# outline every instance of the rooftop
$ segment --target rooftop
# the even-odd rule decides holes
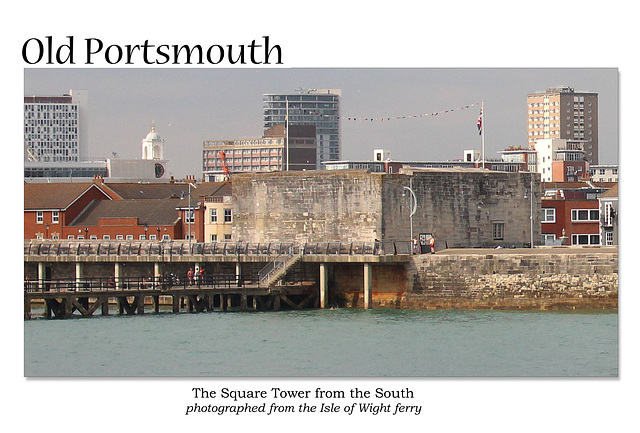
[[[179,199],[136,199],[132,200],[98,200],[92,201],[89,205],[69,226],[98,226],[99,219],[104,218],[138,218],[138,225],[159,226],[166,226],[175,224],[179,217],[179,213],[176,208],[181,204]]]

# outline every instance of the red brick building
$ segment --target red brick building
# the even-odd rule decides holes
[[[86,239],[142,240],[169,239],[183,239],[183,227],[180,213],[177,208],[179,199],[137,199],[135,200],[114,200],[110,201],[98,200],[91,202],[81,214],[65,228],[66,239],[81,236]]]
[[[98,183],[35,183],[31,184],[24,184],[24,239],[46,238],[53,239],[61,239],[66,238],[65,227],[72,221],[93,201],[109,200],[118,199],[109,189]]]
[[[107,239],[120,240],[187,239],[190,232],[194,241],[204,242],[204,198],[219,189],[223,183],[203,183],[196,186],[195,179],[190,178],[188,183],[104,183],[102,179],[96,179],[91,183],[32,183],[24,185],[24,239]]]
[[[541,204],[541,231],[543,239],[543,245],[557,245],[561,243],[567,245],[600,245],[600,214],[598,197],[607,190],[609,186],[601,185],[596,186],[592,184],[578,182],[572,183],[557,183],[553,182],[542,184],[545,191]]]

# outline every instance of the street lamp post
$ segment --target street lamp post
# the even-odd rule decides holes
[[[525,190],[525,200],[527,197],[527,195],[529,195],[530,201],[530,216],[529,214],[530,222],[530,248],[534,248],[534,239],[533,230],[534,226],[533,209],[534,205],[533,204],[534,195],[533,186],[533,177],[532,177],[530,182],[530,186],[528,191]]]
[[[404,186],[403,189],[409,191],[411,197],[410,208],[410,239],[412,242],[414,237],[413,234],[413,216],[415,213],[417,209],[417,198],[414,191],[412,187],[412,179],[410,179],[410,186],[408,187]]]
[[[188,192],[188,211],[186,221],[187,219],[188,229],[189,251],[190,253],[191,251],[191,228],[192,222],[196,221],[195,220],[195,215],[192,210],[191,205],[191,189],[192,187],[196,189],[198,188],[190,182],[188,184],[189,191]]]

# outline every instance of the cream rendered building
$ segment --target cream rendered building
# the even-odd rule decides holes
[[[204,225],[204,242],[233,242],[238,240],[233,238],[233,212],[231,188],[231,184],[227,182],[214,193],[209,196],[204,197],[204,210],[205,214]]]

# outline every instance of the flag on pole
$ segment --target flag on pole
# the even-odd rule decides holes
[[[479,134],[480,136],[482,133],[483,109],[484,108],[481,108],[479,117],[477,121],[477,126]]]

